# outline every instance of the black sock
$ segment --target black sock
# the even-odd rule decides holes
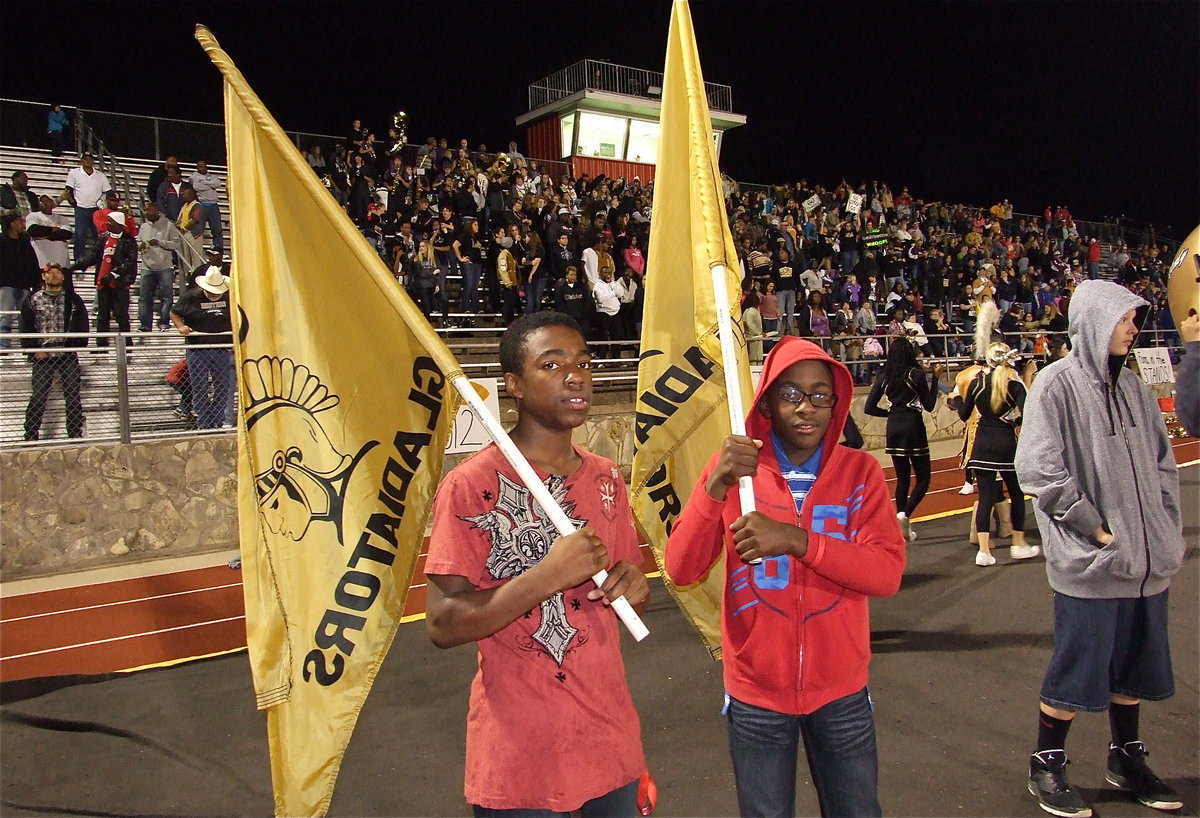
[[[1065,742],[1072,720],[1058,719],[1039,710],[1038,725],[1038,741],[1037,752],[1048,750],[1065,750]]]
[[[1113,743],[1121,747],[1127,744],[1138,740],[1139,726],[1139,710],[1140,704],[1118,704],[1114,702],[1109,705],[1109,717],[1112,739]]]

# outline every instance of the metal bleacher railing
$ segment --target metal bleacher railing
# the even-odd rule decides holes
[[[166,377],[185,355],[184,339],[172,333],[87,334],[89,347],[76,350],[82,375],[83,439],[92,442],[127,442],[200,434],[232,434],[232,428],[197,431],[194,420],[181,410],[181,393]],[[47,336],[14,334],[1,336],[14,346],[0,349],[0,448],[7,449],[61,444],[68,442],[66,410],[59,381],[55,381],[48,399],[38,441],[24,442],[24,422],[31,391],[29,351],[17,345],[22,338],[42,338]],[[636,384],[640,342],[633,340],[591,343],[596,352],[594,381],[596,392],[626,392]],[[452,330],[446,339],[471,377],[500,377],[494,342],[474,342],[466,330]],[[927,336],[939,354],[930,354],[928,360],[946,365],[945,383],[952,384],[954,373],[970,363],[971,334],[964,333]],[[848,358],[840,348],[841,339],[813,338],[850,366],[860,384],[871,380],[884,362],[882,357]],[[1139,344],[1167,348],[1174,356],[1182,349],[1177,335],[1147,328]],[[1030,347],[1040,333],[1022,333],[1022,347]],[[1048,353],[1026,352],[1027,360],[1046,360]],[[99,337],[107,339],[108,347],[94,346]],[[876,336],[886,348],[887,336]]]
[[[528,107],[532,111],[584,90],[596,90],[656,100],[662,96],[663,73],[616,64],[601,60],[584,59],[528,85]],[[732,112],[732,89],[728,85],[706,82],[705,86],[710,108],[715,111]]]
[[[226,165],[225,133],[223,124],[159,117],[155,117],[62,106],[76,125],[81,116],[95,132],[105,136],[109,148],[123,156],[140,157],[161,161],[168,155],[176,155],[183,159],[204,159],[211,165]],[[44,148],[46,141],[46,120],[49,104],[0,97],[0,144]],[[344,137],[296,131],[287,131],[290,138],[302,149],[312,144],[322,144],[327,149],[336,141],[344,141]]]

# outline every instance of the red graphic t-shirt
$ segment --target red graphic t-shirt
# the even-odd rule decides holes
[[[611,609],[586,597],[595,584],[590,581],[553,597],[492,636],[478,642],[478,671],[472,683],[467,730],[465,795],[469,803],[495,809],[532,808],[566,812],[637,779],[645,768],[639,722],[627,685],[620,649],[620,623]],[[497,447],[492,443],[448,474],[437,491],[426,574],[463,576],[480,590],[499,586],[538,562],[558,535]],[[607,546],[611,566],[621,559],[641,563],[626,488],[618,470],[608,459],[578,449],[584,463],[573,475],[540,475],[568,516],[579,525],[591,525]]]

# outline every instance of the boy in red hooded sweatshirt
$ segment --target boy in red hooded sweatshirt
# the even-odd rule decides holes
[[[730,748],[741,815],[794,815],[797,752],[802,739],[823,816],[880,816],[875,733],[867,684],[870,643],[868,599],[897,592],[905,563],[904,540],[892,508],[882,469],[871,455],[838,444],[854,394],[850,371],[813,343],[786,336],[768,355],[744,436],[731,435],[708,463],[666,545],[666,572],[680,586],[702,580],[723,552],[727,582],[722,604],[722,642]],[[742,516],[736,483],[741,476],[752,476],[757,510]]]

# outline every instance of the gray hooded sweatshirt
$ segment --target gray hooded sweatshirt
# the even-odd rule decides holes
[[[1043,541],[1049,583],[1055,591],[1076,598],[1129,598],[1159,594],[1169,586],[1169,578],[1180,569],[1185,549],[1179,505],[1179,482],[1176,464],[1160,410],[1149,391],[1131,370],[1122,368],[1114,386],[1109,369],[1109,344],[1113,332],[1125,313],[1148,303],[1116,283],[1096,280],[1081,283],[1071,299],[1069,319],[1070,354],[1042,370],[1027,396],[1015,464],[1022,488],[1035,498],[1034,510]],[[1113,542],[1102,548],[1092,537],[1102,524],[1113,534]]]

